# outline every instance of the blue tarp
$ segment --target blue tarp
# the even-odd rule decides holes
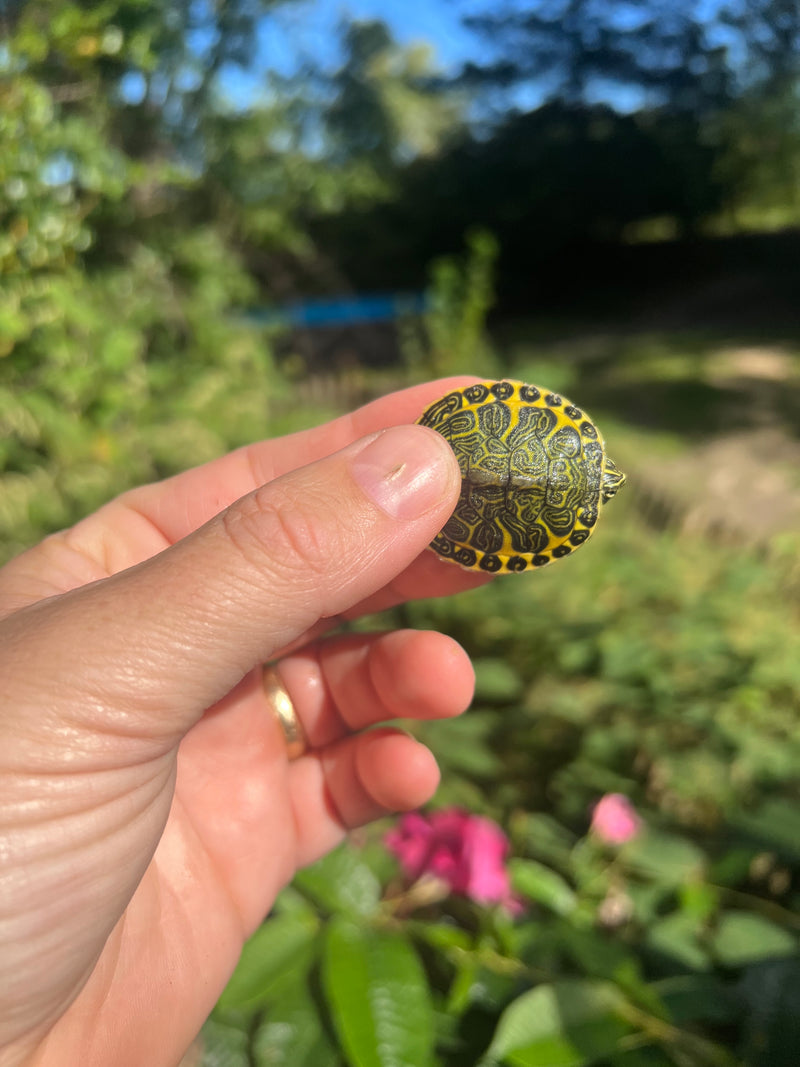
[[[277,308],[256,308],[246,312],[247,319],[262,325],[291,327],[316,327],[352,325],[360,323],[390,321],[408,315],[419,315],[427,309],[427,295],[423,292],[416,293],[370,294],[303,300]]]

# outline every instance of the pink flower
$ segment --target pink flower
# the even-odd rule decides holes
[[[508,840],[499,826],[489,819],[453,808],[436,811],[427,816],[413,811],[403,816],[396,827],[385,836],[385,845],[398,859],[406,877],[413,883],[425,875],[432,876],[445,883],[451,891],[483,904],[499,903],[514,911],[518,910],[518,904],[511,894],[509,878],[505,863],[509,849]]]
[[[624,795],[615,793],[604,795],[594,807],[590,829],[603,843],[614,845],[621,845],[635,837],[641,829],[641,820],[630,801]]]

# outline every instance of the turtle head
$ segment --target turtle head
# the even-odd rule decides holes
[[[601,488],[601,501],[604,505],[611,499],[624,484],[626,480],[626,476],[609,457],[605,459]]]

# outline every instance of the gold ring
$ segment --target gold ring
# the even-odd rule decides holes
[[[307,749],[307,743],[304,731],[291,698],[273,666],[264,665],[262,669],[262,684],[265,695],[272,711],[283,732],[286,744],[287,758],[292,761],[300,757]]]

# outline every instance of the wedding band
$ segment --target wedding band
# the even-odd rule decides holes
[[[268,664],[262,667],[262,683],[264,692],[271,710],[280,726],[285,737],[287,757],[290,761],[296,760],[307,750],[307,744],[305,734],[293,703],[285,687],[280,680],[276,670]]]

